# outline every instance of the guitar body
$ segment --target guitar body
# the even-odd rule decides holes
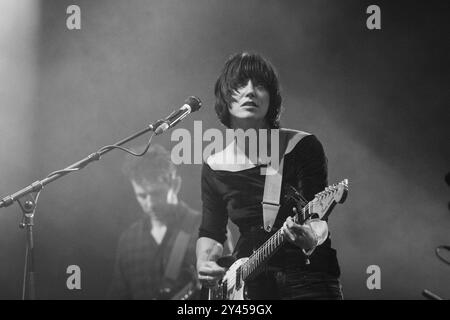
[[[229,268],[222,279],[216,287],[209,289],[208,300],[247,300],[246,289],[244,280],[240,276],[240,270],[243,265],[247,262],[249,258],[242,258],[235,261]]]
[[[192,265],[189,270],[190,276],[188,280],[184,275],[183,280],[181,278],[176,280],[165,278],[162,281],[159,287],[159,293],[156,300],[195,300],[199,298],[200,294],[200,285],[196,279],[195,273],[195,269]],[[182,282],[184,285],[181,287]]]
[[[170,300],[190,300],[195,299],[200,289],[196,282],[192,281],[194,282],[190,282],[174,295],[172,296]]]
[[[199,298],[200,288],[196,281],[191,281],[185,285],[177,291],[174,290],[168,286],[166,286],[159,290],[159,294],[155,300],[195,300]]]

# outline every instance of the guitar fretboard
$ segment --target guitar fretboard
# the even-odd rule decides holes
[[[261,269],[260,267],[264,265],[269,258],[280,248],[285,241],[285,239],[280,229],[273,235],[261,246],[257,249],[241,267],[242,278],[244,281],[248,279],[257,275]],[[303,221],[307,220],[310,216],[310,210],[311,202],[309,202],[301,211]],[[299,217],[297,213],[294,218],[295,223],[299,221]]]

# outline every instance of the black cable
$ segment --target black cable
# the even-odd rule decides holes
[[[116,145],[107,145],[102,147],[92,154],[89,156],[95,159],[93,160],[99,160],[103,152],[113,149],[119,149],[134,156],[139,157],[143,156],[148,150],[151,144],[152,138],[153,140],[154,133],[152,133],[146,146],[146,147],[143,152],[139,153],[136,152],[130,148],[130,149]],[[64,169],[51,172],[47,177],[48,178],[55,175],[67,173],[77,171],[78,171],[83,168],[82,167],[78,167],[76,168],[68,169]]]
[[[152,139],[154,135],[154,133],[153,133],[150,138],[148,142],[146,147],[143,152],[139,154],[135,152],[130,149],[125,148],[120,146],[114,145],[108,145],[101,148],[97,151],[97,153],[101,153],[101,152],[113,149],[119,149],[130,154],[134,156],[140,157],[144,155],[148,150],[151,144]]]

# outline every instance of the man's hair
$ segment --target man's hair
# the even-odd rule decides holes
[[[130,179],[141,185],[146,182],[155,183],[170,183],[174,176],[175,176],[176,170],[175,166],[171,160],[169,152],[163,147],[160,145],[156,144],[151,146],[145,155],[141,157],[136,157],[128,154],[126,155],[122,170],[125,175]],[[132,148],[139,153],[145,149],[145,146],[137,146]]]
[[[230,128],[230,118],[229,107],[232,101],[232,93],[240,87],[245,86],[248,80],[252,80],[254,85],[262,85],[269,93],[270,99],[268,111],[265,118],[268,124],[272,128],[280,128],[279,120],[282,100],[279,82],[277,74],[270,62],[260,55],[255,53],[248,53],[245,52],[232,55],[227,61],[219,77],[216,82],[214,91],[216,96],[215,109],[219,119],[226,127]]]

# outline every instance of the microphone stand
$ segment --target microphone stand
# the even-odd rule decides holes
[[[34,254],[34,240],[33,236],[34,216],[37,205],[37,201],[40,193],[44,186],[70,173],[78,171],[85,167],[90,163],[101,159],[101,156],[107,153],[113,149],[122,145],[150,131],[155,131],[165,120],[159,120],[146,128],[112,145],[101,148],[97,151],[61,170],[55,171],[50,174],[45,178],[34,182],[28,186],[0,200],[0,208],[10,206],[16,201],[18,202],[23,214],[22,221],[19,226],[22,229],[26,229],[26,250],[24,271],[22,293],[22,300],[32,300],[36,299]]]

